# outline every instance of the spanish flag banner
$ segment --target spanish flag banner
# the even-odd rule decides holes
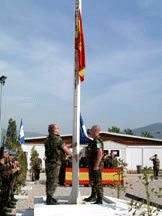
[[[86,66],[85,59],[85,52],[84,39],[84,35],[82,25],[82,19],[81,14],[79,9],[78,11],[76,28],[75,37],[75,48],[77,52],[78,56],[78,71],[81,83],[82,82],[84,81],[84,70]]]

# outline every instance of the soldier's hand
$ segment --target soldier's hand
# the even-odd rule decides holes
[[[11,173],[10,169],[9,171],[5,171],[2,173],[6,176],[9,176]]]
[[[2,163],[0,164],[5,164],[5,161],[3,157],[0,161]]]
[[[99,168],[99,166],[97,165],[96,166],[95,164],[94,169],[96,172]]]

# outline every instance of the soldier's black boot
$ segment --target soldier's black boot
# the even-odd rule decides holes
[[[19,201],[18,200],[14,198],[14,195],[11,196],[11,201],[15,202]]]
[[[16,208],[16,207],[15,203],[9,202],[8,202],[6,206],[9,208]]]
[[[102,197],[97,197],[97,199],[95,203],[92,204],[102,204],[103,202],[102,201]]]
[[[57,204],[57,200],[53,198],[49,195],[47,195],[47,197],[46,204],[49,205],[56,205]]]
[[[84,199],[84,201],[89,202],[97,201],[96,200],[96,195],[95,194],[91,194],[91,196],[89,196],[89,197]]]

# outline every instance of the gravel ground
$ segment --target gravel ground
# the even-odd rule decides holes
[[[16,214],[16,209],[17,209],[18,210],[26,211],[34,208],[34,202],[33,197],[36,196],[45,196],[45,182],[46,178],[45,177],[45,173],[41,173],[40,178],[40,183],[38,184],[34,184],[36,183],[32,182],[29,175],[27,177],[26,185],[28,186],[32,186],[32,190],[26,191],[27,194],[28,192],[28,197],[25,199],[19,199],[16,204],[16,208],[12,212],[12,216]],[[140,180],[139,178],[140,174],[127,174],[124,179],[126,190],[125,192],[123,191],[120,192],[120,199],[123,199],[131,201],[131,199],[125,196],[126,193],[131,194],[138,197],[145,198],[146,198],[145,191],[144,181]],[[60,195],[66,196],[70,196],[71,192],[71,188],[70,186],[62,187],[59,186],[55,192],[55,196],[62,196]],[[105,186],[104,187],[104,196],[108,196],[117,198],[117,194],[116,190],[111,187]],[[150,188],[155,188],[157,191],[161,186],[162,188],[162,177],[159,177],[159,179],[150,182]],[[80,192],[82,196],[89,196],[91,192],[91,188],[90,187],[86,187],[81,185],[80,188]],[[151,201],[159,204],[162,205],[162,198],[157,198],[157,196],[153,195],[151,195]]]

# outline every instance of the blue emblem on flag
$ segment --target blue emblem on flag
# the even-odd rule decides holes
[[[88,137],[87,133],[83,120],[82,116],[80,114],[80,144],[85,144],[90,142],[91,140],[92,139]]]

